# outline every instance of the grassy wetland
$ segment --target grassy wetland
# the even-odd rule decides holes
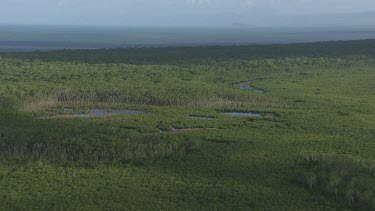
[[[0,53],[0,206],[9,209],[250,209],[352,209],[371,210],[375,204],[375,40],[299,44],[219,47],[74,50],[22,53]]]

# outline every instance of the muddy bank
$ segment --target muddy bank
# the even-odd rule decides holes
[[[186,128],[180,129],[172,128],[172,129],[168,131],[160,130],[160,133],[167,134],[176,134],[174,135],[182,134],[190,132],[198,131],[209,130],[219,130],[215,128]]]
[[[251,81],[247,82],[245,82],[240,84],[240,89],[243,90],[252,90],[258,93],[261,93],[266,92],[264,90],[256,88],[251,85]]]
[[[204,116],[194,115],[190,115],[187,117],[193,119],[208,120],[212,120],[215,118],[208,116]]]
[[[46,116],[39,118],[41,119],[45,119],[64,118],[74,118],[79,117],[83,118],[98,117],[117,116],[122,115],[132,115],[143,114],[143,112],[135,110],[112,110],[96,109],[92,109],[89,113],[75,114],[71,114],[52,116]],[[64,109],[64,111],[70,111],[72,110]]]

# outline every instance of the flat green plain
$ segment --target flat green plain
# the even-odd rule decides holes
[[[0,54],[0,206],[6,209],[146,209],[154,210],[166,209],[201,210],[224,209],[282,209],[293,210],[352,209],[371,210],[375,205],[375,49],[375,40],[306,43],[305,44],[214,47],[86,50]],[[101,117],[75,117],[74,114],[88,114],[92,109],[115,110],[137,110],[143,113],[131,115],[116,115]],[[242,117],[229,116],[225,112],[251,112],[262,116]],[[252,87],[266,91],[262,93],[240,89],[243,82],[250,82]]]

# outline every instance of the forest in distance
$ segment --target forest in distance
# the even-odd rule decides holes
[[[372,210],[375,205],[375,40],[362,40],[262,45],[182,47],[39,51],[20,53],[0,53],[0,206],[5,209],[35,209],[39,210],[62,209],[161,209],[176,210],[259,209],[314,210],[327,209],[350,210]]]

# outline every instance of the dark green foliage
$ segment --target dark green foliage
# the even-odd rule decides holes
[[[306,186],[315,191],[319,191],[346,203],[353,208],[371,210],[375,207],[375,167],[374,162],[367,162],[361,160],[357,161],[351,158],[335,156],[320,156],[316,157],[307,157],[306,159],[307,171],[303,174],[302,179]]]
[[[14,98],[10,96],[4,95],[0,95],[0,111],[13,110],[16,104],[16,102]]]

